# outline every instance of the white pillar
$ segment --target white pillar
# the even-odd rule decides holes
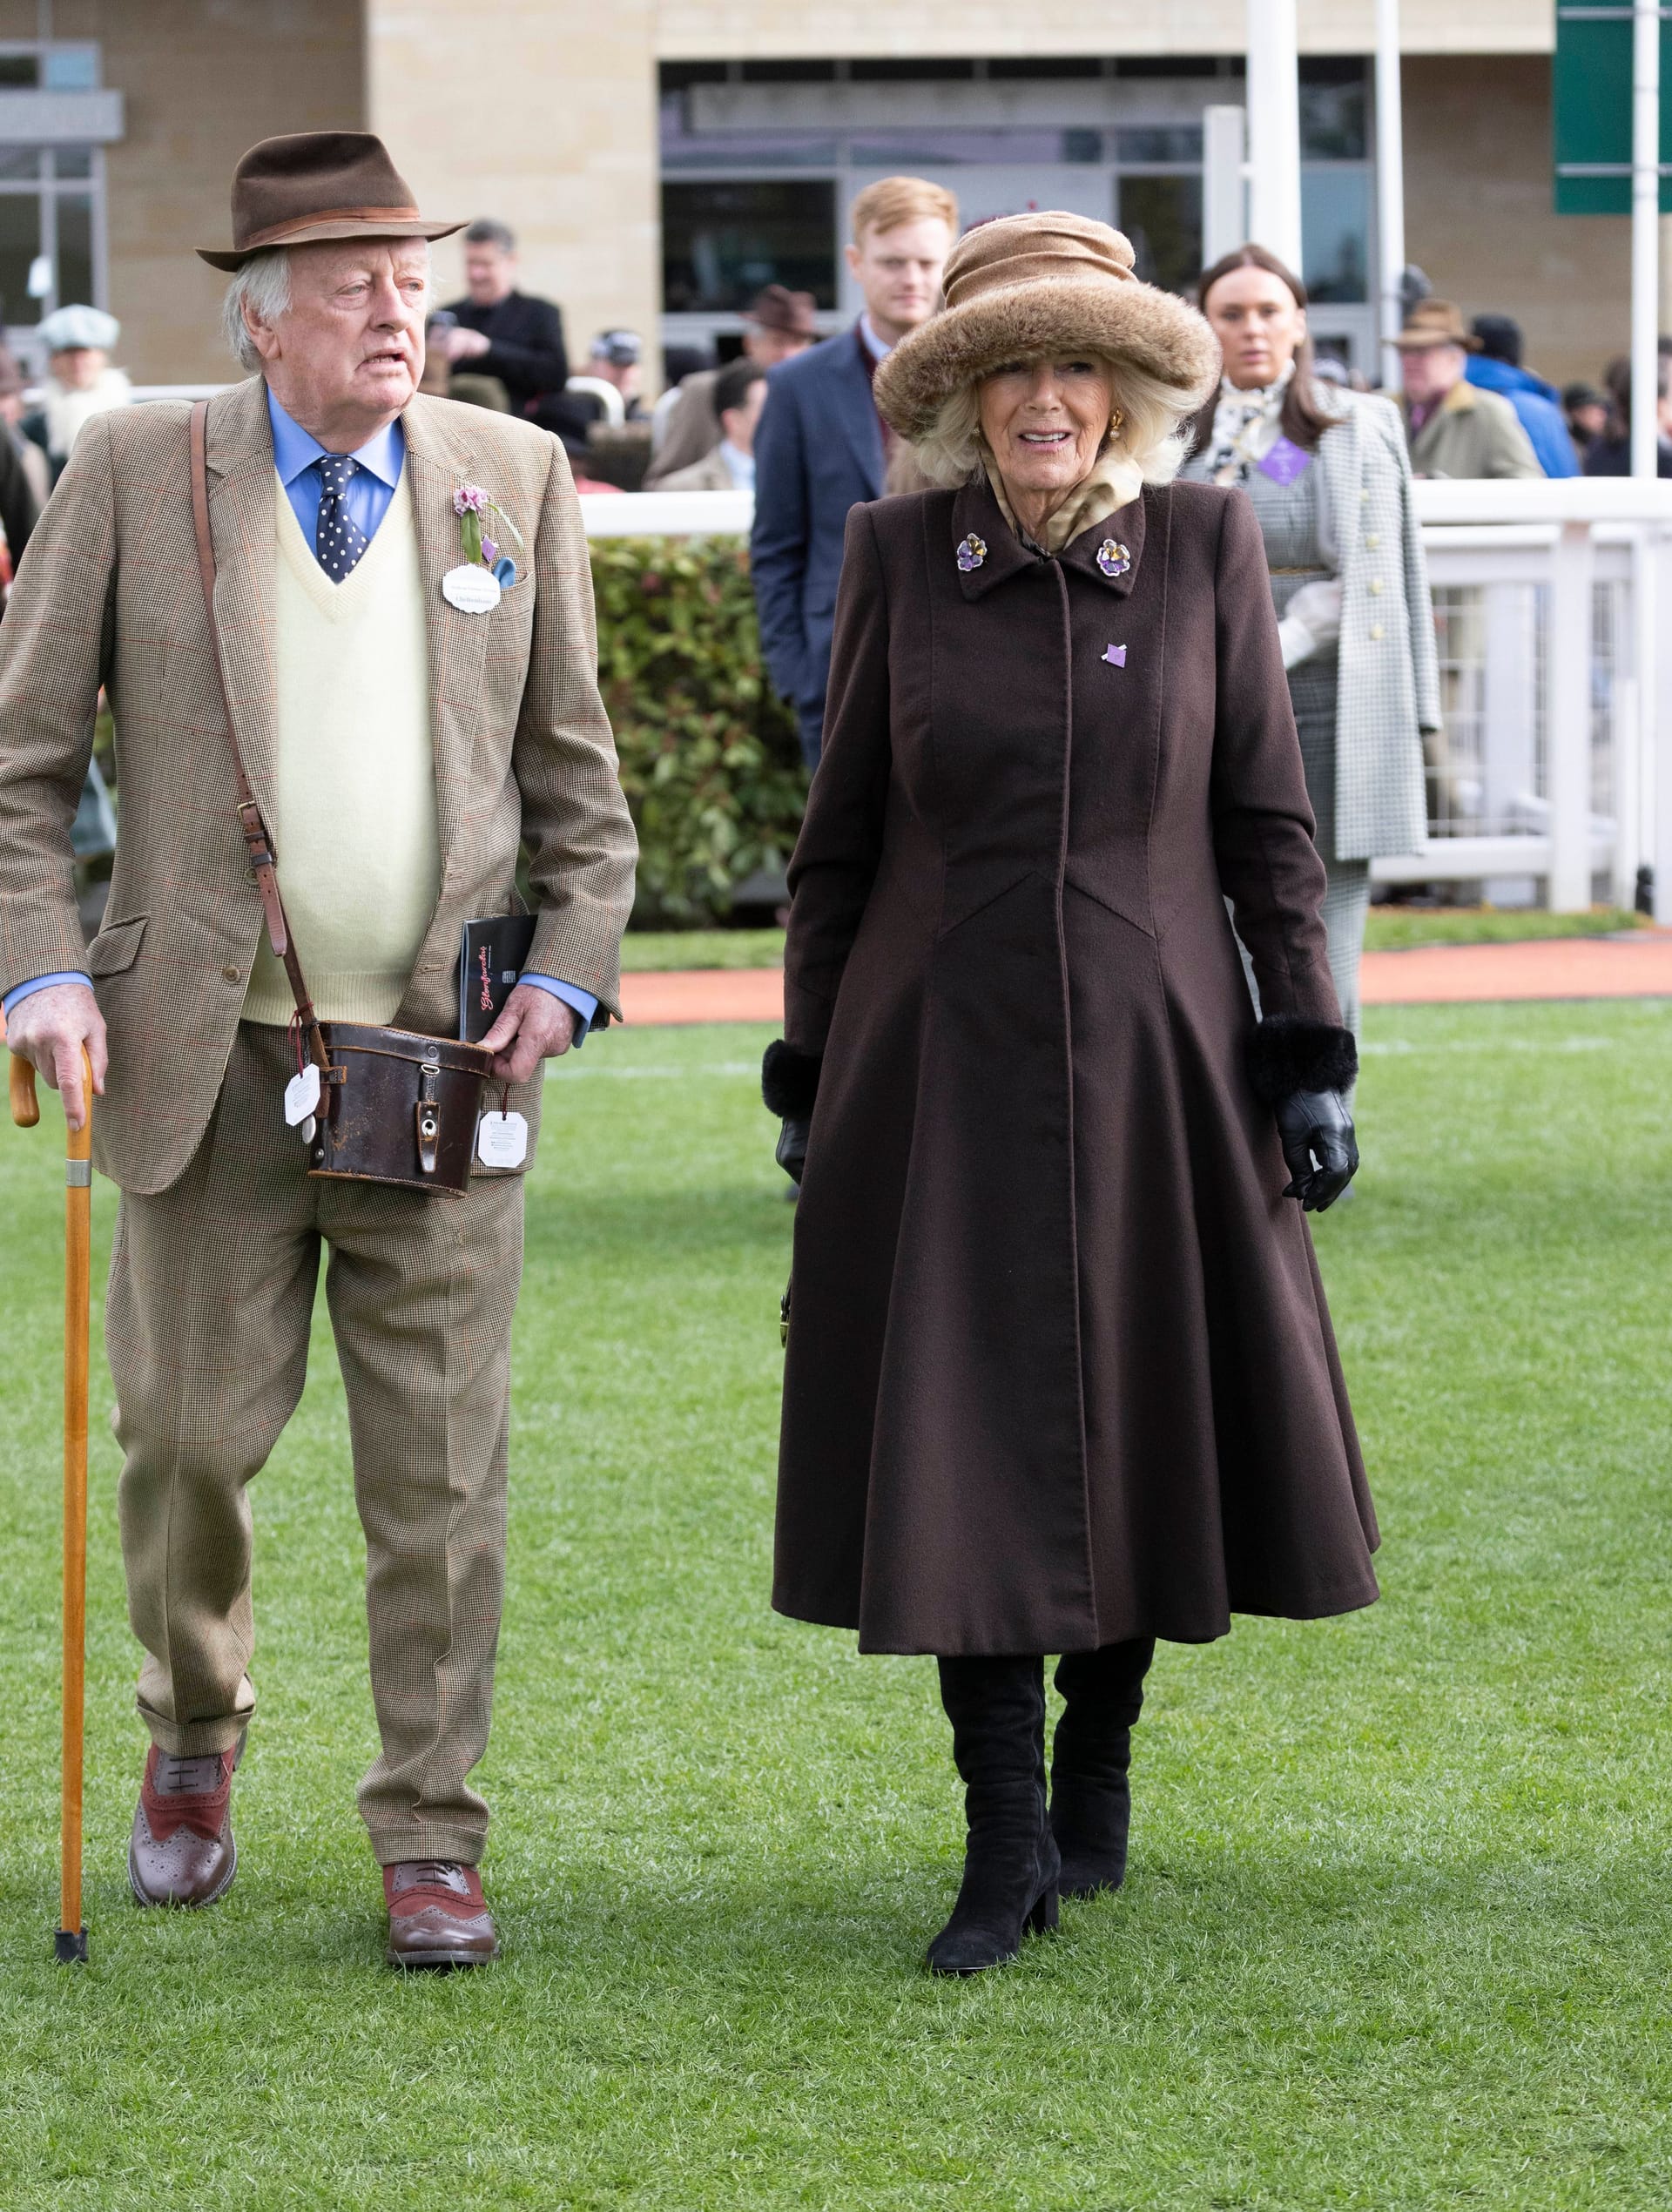
[[[1631,472],[1635,477],[1654,481],[1657,466],[1657,335],[1659,294],[1660,10],[1656,0],[1634,0],[1634,100],[1633,104],[1631,372],[1632,375]]]
[[[1554,554],[1549,608],[1547,746],[1550,843],[1547,906],[1559,913],[1582,912],[1591,905],[1590,852],[1594,547],[1588,523],[1562,523]]]
[[[1301,228],[1297,0],[1247,0],[1247,99],[1250,165],[1250,235],[1254,241],[1264,246],[1299,273],[1303,269]]]
[[[1375,80],[1379,257],[1380,274],[1382,383],[1389,391],[1399,389],[1399,355],[1392,342],[1403,320],[1399,283],[1406,264],[1401,66],[1399,37],[1399,0],[1376,0],[1376,65]]]
[[[1203,266],[1208,268],[1248,239],[1247,194],[1246,113],[1243,106],[1209,105],[1203,113]]]

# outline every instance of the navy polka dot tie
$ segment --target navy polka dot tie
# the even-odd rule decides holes
[[[369,542],[351,516],[346,497],[348,483],[359,466],[350,455],[322,455],[317,462],[323,487],[316,529],[316,556],[331,580],[340,583],[349,575],[364,554]]]

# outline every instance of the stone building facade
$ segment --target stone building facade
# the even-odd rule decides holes
[[[0,0],[0,296],[14,343],[25,352],[42,311],[71,297],[93,297],[123,320],[122,361],[145,384],[216,381],[229,373],[213,332],[219,280],[189,252],[225,234],[227,176],[245,145],[280,130],[361,126],[381,132],[428,209],[502,216],[522,234],[524,284],[562,302],[577,355],[592,329],[624,323],[663,338],[735,338],[743,300],[773,277],[813,291],[831,327],[852,310],[839,252],[848,201],[871,176],[910,168],[952,185],[969,219],[1029,205],[1066,205],[1121,222],[1160,281],[1184,283],[1200,250],[1203,109],[1241,101],[1243,0],[1036,0],[1027,10],[974,0]],[[1624,219],[1557,218],[1551,210],[1548,0],[1405,0],[1408,255],[1467,311],[1508,311],[1525,323],[1534,363],[1555,379],[1591,375],[1627,341],[1629,239]],[[1341,354],[1372,367],[1377,283],[1368,0],[1301,0],[1305,256],[1321,334]],[[436,253],[443,294],[458,278],[457,248]]]

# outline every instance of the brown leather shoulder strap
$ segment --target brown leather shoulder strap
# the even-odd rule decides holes
[[[216,569],[208,503],[206,459],[207,400],[194,403],[190,420],[192,498],[198,562],[211,648],[222,698],[237,798],[236,815],[263,905],[271,948],[284,965],[300,1018],[316,1062],[322,1069],[329,1063],[318,1022],[287,927],[270,840],[243,765],[225,671],[214,606]]]

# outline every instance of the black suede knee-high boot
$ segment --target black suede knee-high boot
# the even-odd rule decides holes
[[[1060,1887],[1062,1894],[1082,1898],[1121,1886],[1126,1867],[1129,1817],[1130,1732],[1142,1708],[1143,1682],[1155,1654],[1153,1637],[1109,1645],[1090,1652],[1064,1655],[1054,1679],[1066,1703],[1053,1739],[1050,1823],[1062,1858]]]
[[[963,1975],[1005,1964],[1017,1956],[1024,1931],[1053,1928],[1057,1921],[1057,1851],[1048,1824],[1044,1783],[1042,1659],[1036,1656],[940,1659],[941,1699],[953,1726],[954,1758],[964,1782],[968,1832],[963,1882],[951,1919],[929,1947],[927,1962],[934,1973]]]

